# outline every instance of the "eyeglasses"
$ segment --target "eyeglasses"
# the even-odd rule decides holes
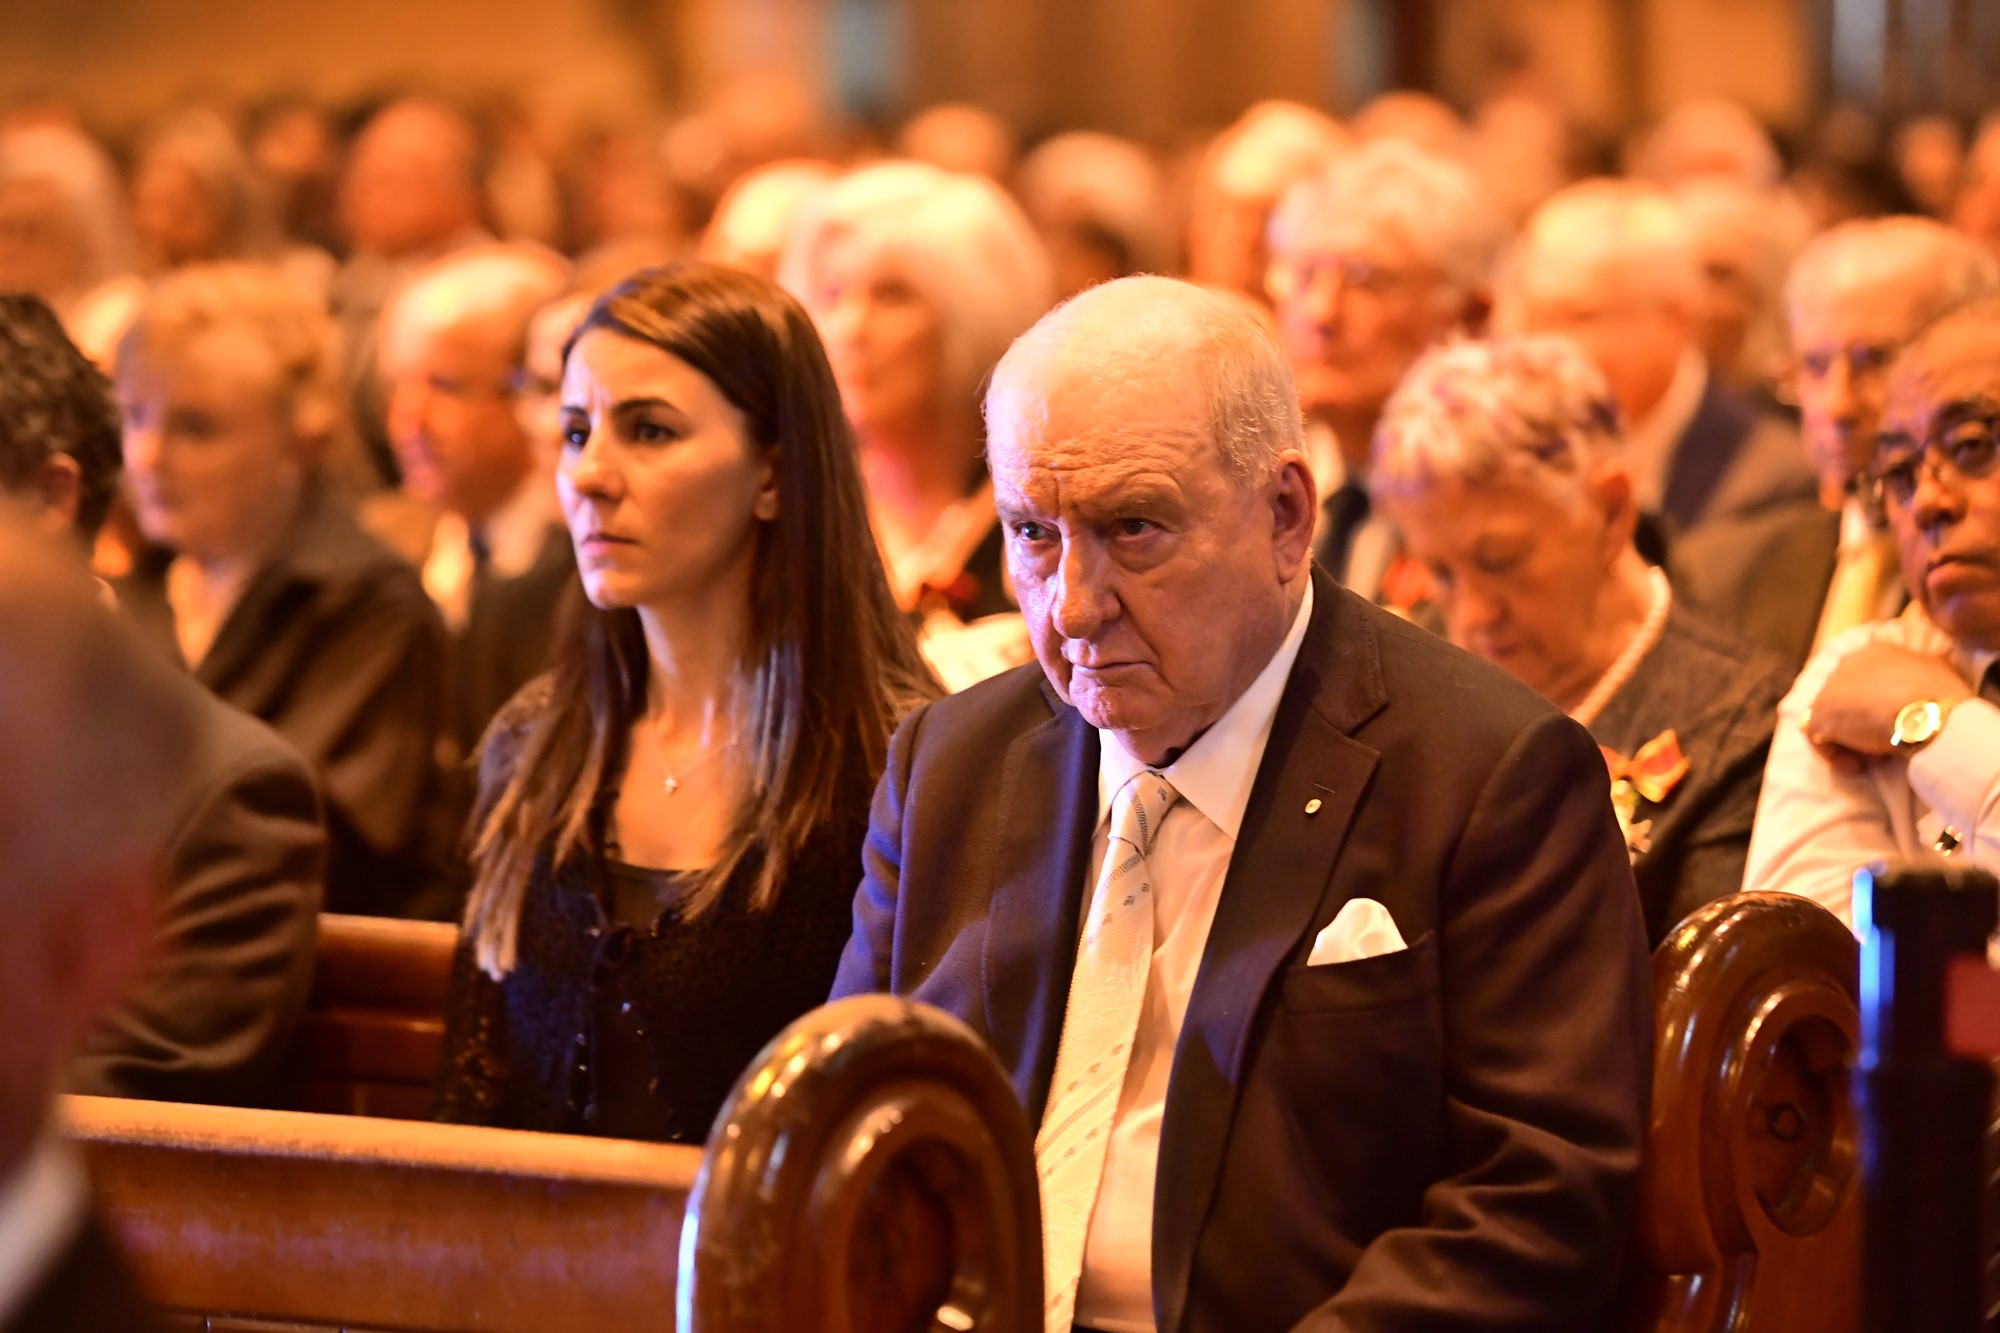
[[[1358,257],[1335,255],[1311,255],[1292,260],[1275,262],[1269,268],[1266,287],[1273,299],[1283,301],[1325,282],[1329,278],[1335,279],[1341,289],[1363,292],[1373,295],[1386,295],[1403,286],[1409,279],[1406,273]]]
[[[1871,499],[1883,510],[1906,508],[1914,499],[1925,466],[1942,481],[1948,472],[1962,481],[1977,481],[1992,471],[2000,454],[2000,414],[1961,419],[1919,446],[1906,435],[1883,435],[1876,459],[1863,475]]]

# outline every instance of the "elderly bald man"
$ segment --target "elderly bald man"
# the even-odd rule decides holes
[[[1671,197],[1652,185],[1600,178],[1570,187],[1551,198],[1529,220],[1500,287],[1495,323],[1502,332],[1563,334],[1577,342],[1606,377],[1624,421],[1628,462],[1640,510],[1655,519],[1654,531],[1642,534],[1641,548],[1657,561],[1668,539],[1720,516],[1740,514],[1812,495],[1816,485],[1794,430],[1779,418],[1762,412],[1713,372],[1696,342],[1702,275],[1693,233]]]
[[[1243,302],[1165,278],[1127,278],[1092,289],[1043,318],[999,363],[986,401],[990,457],[1011,571],[1039,660],[914,713],[897,733],[877,796],[838,994],[888,990],[951,1010],[990,1042],[1038,1126],[1049,1330],[1535,1330],[1584,1327],[1605,1305],[1623,1246],[1639,1149],[1650,1021],[1638,901],[1595,746],[1584,731],[1514,679],[1348,593],[1309,560],[1315,499],[1286,355]]]
[[[404,492],[434,521],[423,544],[410,550],[422,570],[424,584],[454,635],[453,730],[468,753],[500,706],[544,667],[557,604],[574,577],[574,555],[558,509],[549,459],[540,457],[515,408],[531,322],[538,311],[563,291],[567,266],[553,253],[528,245],[489,245],[456,252],[421,270],[385,308],[379,339],[382,378],[388,389],[388,429],[404,478]]]
[[[51,1090],[61,1085],[68,1062],[105,1011],[145,971],[158,860],[172,831],[176,769],[195,733],[167,667],[118,623],[72,553],[57,549],[6,502],[0,514],[0,736],[0,918],[0,1143],[0,1328],[19,1333],[90,1329],[149,1330],[155,1326],[110,1243],[93,1221],[81,1162],[56,1134]]]
[[[1892,357],[1922,327],[1957,305],[2000,288],[2000,260],[1970,238],[1928,218],[1897,217],[1844,223],[1817,237],[1794,262],[1785,291],[1806,451],[1817,476],[1816,498],[1715,522],[1677,544],[1673,561],[1675,578],[1689,597],[1741,632],[1798,663],[1856,625],[1896,614],[1906,600],[1892,536],[1856,484],[1874,449]]]

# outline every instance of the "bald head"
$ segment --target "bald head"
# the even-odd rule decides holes
[[[439,100],[410,98],[391,103],[370,120],[355,141],[341,189],[341,216],[357,251],[393,259],[416,257],[445,245],[456,235],[477,226],[480,218],[480,153],[478,133],[470,119]]]
[[[1041,665],[1059,694],[1146,764],[1162,763],[1222,716],[1275,652],[1305,594],[1316,496],[1299,442],[1302,424],[1284,354],[1248,303],[1174,280],[1141,276],[1094,287],[1043,318],[999,363],[987,399],[989,459],[1012,579]]]
[[[1137,276],[1099,285],[1058,306],[1016,341],[995,369],[985,403],[989,440],[1012,435],[1016,422],[1045,412],[1048,400],[1069,385],[1089,385],[1111,398],[1139,402],[1167,393],[1182,397],[1190,408],[1185,443],[1191,452],[1211,452],[1234,481],[1253,485],[1267,480],[1285,451],[1302,447],[1302,420],[1287,356],[1254,306],[1234,295],[1163,277]]]

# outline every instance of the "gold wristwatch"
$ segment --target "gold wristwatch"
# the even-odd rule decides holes
[[[1953,706],[1936,700],[1919,700],[1906,705],[1896,715],[1891,738],[1892,747],[1900,751],[1913,751],[1928,743],[1942,730]]]

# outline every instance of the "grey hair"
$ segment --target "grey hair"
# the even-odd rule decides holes
[[[779,263],[778,280],[818,320],[825,317],[820,270],[827,249],[847,238],[875,254],[893,255],[916,290],[937,309],[942,324],[948,401],[969,406],[977,400],[979,383],[1012,342],[1046,310],[1054,296],[1053,270],[1042,241],[1018,205],[989,180],[910,161],[893,161],[867,166],[833,182],[799,211]]]
[[[1603,375],[1570,339],[1552,336],[1453,341],[1430,350],[1417,361],[1386,405],[1374,438],[1370,487],[1377,496],[1407,494],[1453,479],[1473,486],[1505,480],[1526,480],[1558,493],[1579,497],[1582,480],[1598,463],[1617,456],[1623,441],[1615,402]]]
[[[1695,302],[1699,296],[1703,273],[1694,235],[1683,210],[1663,188],[1643,182],[1599,176],[1567,187],[1550,198],[1533,214],[1505,266],[1498,287],[1496,322],[1503,331],[1518,331],[1523,318],[1519,305],[1533,293],[1563,285],[1553,275],[1589,274],[1596,286],[1615,285],[1627,296],[1662,304]]]
[[[1288,356],[1249,300],[1168,277],[1134,276],[1098,285],[1060,304],[1013,344],[994,370],[984,406],[989,438],[1003,425],[1037,415],[1046,399],[1050,367],[1059,360],[1063,373],[1109,384],[1186,366],[1199,376],[1207,406],[1206,437],[1215,446],[1226,474],[1240,486],[1259,486],[1274,474],[1285,451],[1303,447],[1303,418]]]
[[[1281,264],[1329,233],[1344,233],[1358,225],[1388,227],[1400,233],[1460,297],[1487,291],[1508,236],[1507,225],[1476,175],[1467,166],[1403,140],[1385,139],[1369,143],[1293,186],[1282,199],[1268,226],[1273,258]]]
[[[1926,301],[1909,333],[1958,305],[2000,289],[2000,260],[1988,248],[1961,232],[1929,218],[1899,217],[1845,221],[1814,238],[1795,259],[1784,289],[1788,309],[1834,282],[1924,275],[1931,279]]]

